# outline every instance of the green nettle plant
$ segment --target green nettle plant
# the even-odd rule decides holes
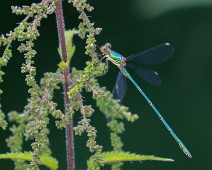
[[[123,145],[120,136],[125,130],[123,120],[125,119],[130,122],[134,122],[139,116],[130,113],[127,107],[120,105],[118,100],[113,99],[111,92],[107,91],[105,87],[100,87],[96,77],[104,75],[107,66],[103,61],[99,59],[99,54],[97,53],[95,36],[101,33],[101,27],[96,29],[85,12],[91,12],[94,8],[88,4],[86,0],[69,0],[69,3],[78,11],[80,23],[77,30],[73,30],[65,31],[64,19],[61,0],[42,0],[39,4],[34,3],[30,6],[21,6],[23,7],[12,6],[12,12],[17,15],[24,15],[25,17],[16,28],[5,35],[1,35],[0,40],[0,46],[4,46],[4,51],[0,61],[0,69],[1,82],[3,82],[2,76],[4,75],[3,69],[8,63],[12,55],[12,45],[13,41],[20,41],[18,51],[23,54],[25,60],[20,71],[26,75],[25,79],[30,97],[21,114],[14,111],[6,114],[9,119],[5,119],[5,114],[1,109],[0,114],[0,125],[2,129],[7,129],[7,121],[15,124],[9,129],[13,134],[6,139],[7,146],[10,148],[10,153],[0,154],[0,159],[10,159],[14,162],[16,170],[38,170],[40,165],[44,165],[52,169],[59,169],[58,161],[51,156],[50,142],[48,137],[50,130],[48,127],[50,117],[54,117],[56,127],[61,130],[65,129],[66,133],[66,147],[67,167],[68,170],[75,170],[75,157],[74,146],[74,134],[80,136],[86,134],[87,138],[86,146],[93,155],[87,160],[87,169],[98,169],[106,164],[110,164],[112,170],[119,170],[124,161],[142,161],[146,160],[169,161],[173,161],[172,159],[141,155],[125,152],[122,149]],[[38,27],[43,19],[56,12],[56,17],[59,45],[58,52],[62,62],[57,63],[58,69],[54,72],[46,72],[38,85],[35,80],[36,70],[33,60],[37,52],[33,49],[35,41],[39,35]],[[99,145],[96,140],[97,134],[96,128],[92,126],[91,117],[95,115],[95,111],[91,105],[85,105],[83,102],[82,90],[91,93],[99,109],[106,117],[108,121],[107,125],[110,130],[110,138],[113,151],[103,151],[103,146]],[[75,51],[75,46],[72,41],[74,34],[85,40],[86,55],[91,56],[86,63],[86,66],[82,71],[75,68],[70,69],[70,63]],[[63,87],[64,110],[57,109],[58,104],[53,101],[54,92],[59,89],[61,83]],[[82,114],[81,119],[75,127],[73,124],[74,114],[77,110]],[[31,141],[31,151],[24,151],[22,147],[25,141]]]

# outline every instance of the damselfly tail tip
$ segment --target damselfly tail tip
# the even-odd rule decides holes
[[[192,155],[189,153],[187,153],[187,156],[190,158],[192,158]]]
[[[179,144],[179,145],[182,150],[185,154],[187,156],[190,158],[192,158],[192,156],[188,149],[186,147],[181,141]]]

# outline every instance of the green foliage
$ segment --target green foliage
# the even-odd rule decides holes
[[[156,161],[160,161],[173,162],[174,160],[169,158],[165,158],[157,157],[153,155],[148,155],[150,156],[144,155],[140,155],[132,153],[126,152],[117,152],[113,151],[111,152],[103,152],[101,156],[103,157],[103,163],[106,164],[112,164],[118,162],[124,162],[141,161],[152,161],[152,160]],[[87,162],[88,169],[94,169],[91,157]]]
[[[5,114],[2,112],[1,107],[2,107],[0,103],[0,127],[5,130],[7,126],[7,123],[5,119]],[[0,90],[1,94],[2,92],[2,90]]]
[[[73,43],[73,36],[79,33],[78,32],[78,31],[74,29],[73,30],[69,30],[65,31],[66,46],[67,52],[68,61],[70,61],[74,54],[76,46],[75,48],[75,45]],[[62,47],[58,48],[58,52],[61,57],[62,55],[62,53],[61,48]]]
[[[95,51],[96,49],[96,45],[95,43],[96,41],[94,36],[100,34],[100,33],[102,29],[100,28],[94,28],[94,23],[93,23],[90,21],[88,16],[87,16],[85,11],[91,12],[94,8],[89,4],[88,5],[87,0],[69,0],[69,2],[73,4],[73,5],[80,14],[78,18],[83,21],[79,24],[78,28],[79,30],[79,35],[83,40],[86,36],[86,51],[85,53],[92,57],[93,62],[96,62],[97,58],[97,55]]]
[[[22,152],[22,147],[24,139],[24,134],[26,123],[29,117],[29,115],[27,114],[20,114],[14,111],[13,111],[8,114],[9,118],[9,121],[14,122],[15,122],[19,125],[13,125],[10,129],[10,130],[12,133],[12,134],[7,140],[6,138],[7,145],[10,149],[11,152],[14,153]],[[25,161],[21,160],[17,159],[19,160],[14,159],[14,163],[17,170],[26,169],[26,165]]]
[[[31,152],[25,152],[23,153],[19,152],[15,152],[17,153],[12,153],[0,154],[0,159],[6,159],[17,160],[28,161],[32,161],[33,157],[33,153]],[[48,155],[43,154],[42,156],[41,154],[41,163],[51,169],[54,170],[58,169],[58,162],[55,158],[51,157]],[[22,168],[24,168],[23,166]]]
[[[119,135],[124,132],[124,123],[119,121],[125,119],[128,121],[133,122],[139,117],[135,114],[133,115],[129,112],[127,107],[120,105],[118,100],[113,100],[112,95],[109,91],[107,91],[105,87],[100,87],[98,82],[96,79],[92,78],[85,84],[85,87],[86,91],[94,93],[93,94],[93,99],[95,99],[98,107],[105,115],[108,121],[107,125],[110,129],[111,133],[110,134],[111,144],[115,152],[116,151],[122,151],[122,148],[123,144]],[[118,170],[122,164],[121,162],[114,162],[116,163],[112,164],[112,168],[113,170],[115,166]],[[94,168],[98,169],[98,166]]]
[[[60,69],[64,71],[65,70],[68,68],[69,68],[70,61],[64,62],[65,61],[61,61],[58,65]]]
[[[80,23],[77,30],[73,29],[65,32],[65,42],[67,57],[67,61],[63,60],[64,51],[61,51],[62,43],[58,49],[58,52],[61,57],[61,61],[58,65],[59,68],[54,72],[46,72],[38,84],[36,78],[36,68],[34,65],[34,59],[37,53],[34,48],[34,42],[40,34],[38,28],[42,20],[55,12],[55,4],[59,1],[49,0],[45,0],[37,4],[34,3],[30,6],[16,7],[12,7],[12,11],[17,15],[25,15],[25,17],[15,29],[7,34],[0,37],[0,46],[6,47],[0,60],[0,68],[6,66],[12,56],[12,42],[16,40],[21,42],[18,48],[19,52],[23,54],[25,60],[20,71],[26,75],[25,81],[28,86],[28,92],[30,95],[28,102],[21,114],[14,111],[8,113],[9,121],[14,124],[10,129],[12,135],[6,139],[7,145],[10,149],[11,153],[0,155],[0,159],[11,159],[14,161],[16,170],[39,170],[39,165],[43,164],[52,169],[58,169],[58,162],[51,156],[50,142],[48,136],[50,132],[48,127],[51,115],[55,120],[55,124],[58,129],[63,129],[70,125],[76,111],[80,111],[82,118],[72,130],[78,135],[86,134],[88,138],[86,144],[89,150],[94,155],[88,160],[89,168],[98,169],[105,164],[109,163],[112,164],[112,169],[116,170],[120,169],[123,161],[153,160],[170,161],[169,159],[159,158],[152,156],[143,156],[122,152],[123,144],[121,138],[121,134],[125,131],[125,127],[123,121],[133,122],[138,119],[138,115],[131,114],[127,107],[120,105],[118,100],[113,99],[111,92],[107,91],[105,87],[101,87],[96,78],[104,75],[107,66],[103,61],[99,59],[99,55],[96,50],[96,41],[95,36],[101,32],[101,28],[95,28],[93,24],[85,12],[91,12],[94,8],[88,4],[86,0],[69,0],[79,13]],[[97,128],[92,126],[92,116],[97,113],[92,106],[83,104],[82,90],[92,94],[92,96],[100,110],[105,116],[109,120],[107,124],[110,130],[110,134],[111,144],[113,148],[113,152],[107,153],[103,153],[103,146],[97,143]],[[90,60],[86,62],[86,67],[82,70],[77,70],[74,66],[69,74],[71,60],[76,48],[73,42],[73,36],[77,34],[82,39],[86,38],[85,54],[90,55]],[[57,109],[57,104],[53,101],[55,90],[59,90],[62,83],[64,87],[63,93],[67,87],[68,97],[64,99],[65,106],[64,111]],[[23,143],[29,139],[31,143],[32,152],[23,152]],[[4,130],[8,124],[5,120],[5,114],[0,110],[0,125]],[[0,70],[0,82],[3,81],[2,77],[5,73]],[[30,161],[29,165],[24,161]]]

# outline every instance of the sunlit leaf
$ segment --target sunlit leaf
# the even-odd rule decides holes
[[[12,153],[0,154],[0,159],[10,159],[15,160],[13,159],[20,160],[31,161],[32,159],[32,152],[26,152],[22,153],[18,152],[20,153]],[[42,155],[41,158],[41,163],[49,168],[54,170],[58,169],[58,161],[54,158],[47,155]]]
[[[134,153],[126,152],[104,152],[100,155],[103,157],[103,163],[106,164],[110,164],[119,162],[123,162],[142,161],[162,161],[173,162],[174,160],[169,158],[165,158],[157,157],[153,155],[139,155]],[[89,169],[91,169],[93,168],[92,161],[92,157],[87,161],[87,165]]]

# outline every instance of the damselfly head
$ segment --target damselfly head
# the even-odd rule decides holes
[[[106,45],[101,46],[100,50],[103,54],[107,54],[110,50],[111,48],[111,44],[109,43],[104,44]]]

